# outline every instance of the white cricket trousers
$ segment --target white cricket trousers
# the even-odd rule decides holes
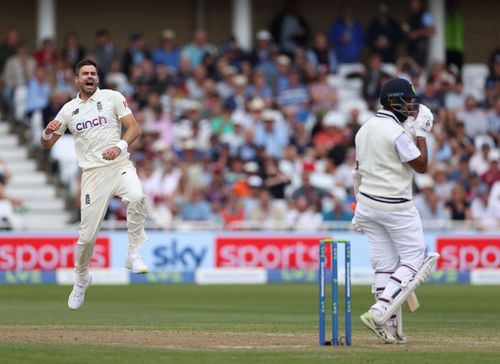
[[[147,215],[145,209],[145,197],[135,168],[130,160],[127,159],[104,167],[94,168],[83,172],[81,182],[81,219],[79,237],[76,248],[75,261],[76,279],[81,282],[88,282],[89,265],[93,252],[95,242],[110,201],[115,196],[119,196],[127,206],[127,224],[129,243],[129,250],[138,250],[147,239],[144,227]]]
[[[425,251],[425,245],[421,220],[418,211],[414,206],[404,211],[387,211],[373,208],[362,203],[358,202],[356,207],[355,216],[356,223],[359,225],[368,238],[370,249],[370,256],[373,269],[377,272],[394,272],[401,265],[406,265],[418,271],[423,262]]]

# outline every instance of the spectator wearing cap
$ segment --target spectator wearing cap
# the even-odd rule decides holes
[[[335,111],[330,111],[324,115],[321,122],[322,128],[314,135],[313,139],[313,143],[316,149],[323,152],[323,155],[327,151],[331,150],[335,146],[341,144],[344,138],[343,130],[342,130],[345,126],[347,121],[343,115],[339,112]]]
[[[246,193],[243,197],[244,215],[246,220],[250,219],[250,217],[253,211],[258,205],[258,203],[260,192],[263,188],[263,181],[261,177],[255,173],[247,173],[247,177],[243,180],[246,184],[247,189]]]
[[[486,229],[495,227],[496,222],[494,216],[493,217],[489,208],[488,209],[489,191],[489,187],[485,184],[479,184],[476,195],[471,202],[471,216],[474,221],[479,229]]]
[[[192,75],[188,78],[186,82],[186,86],[188,93],[188,97],[195,100],[202,102],[205,96],[205,89],[204,87],[207,76],[206,69],[202,64],[198,66],[194,67],[192,71]]]
[[[366,37],[367,43],[370,47],[372,52],[379,55],[383,63],[395,63],[398,47],[403,38],[402,30],[400,24],[393,18],[389,14],[389,7],[384,3],[379,3],[377,7],[377,15],[370,23],[366,31]]]
[[[328,74],[333,74],[337,72],[338,64],[337,56],[334,48],[329,45],[327,36],[325,32],[319,32],[315,34],[313,47],[307,50],[306,54],[307,58],[317,72],[320,72]]]
[[[288,75],[291,68],[291,61],[289,57],[285,55],[280,55],[276,57],[277,71],[276,75],[272,78],[273,82],[274,92],[275,95],[279,95],[281,91],[286,89],[289,85],[289,80]]]
[[[481,181],[489,187],[491,187],[496,181],[500,180],[500,170],[499,165],[500,157],[500,153],[499,149],[493,149],[488,152],[487,161],[488,159],[488,165],[487,169],[484,173],[480,175]]]
[[[233,113],[230,119],[232,123],[232,128],[229,132],[223,133],[220,137],[221,142],[228,145],[230,149],[230,156],[238,155],[245,142],[246,130],[245,132],[244,122],[243,118],[241,114]]]
[[[415,206],[419,212],[419,213],[424,224],[425,224],[431,221],[445,222],[450,220],[449,212],[446,208],[444,202],[439,198],[434,189],[434,182],[430,174],[423,174],[425,175],[420,175],[416,182],[419,192],[415,195],[414,202]]]
[[[159,43],[157,47],[153,50],[152,55],[152,60],[155,66],[160,64],[165,65],[170,73],[176,73],[180,66],[181,52],[180,48],[176,46],[175,42],[176,32],[170,29],[166,29],[161,32],[161,38]]]
[[[256,98],[262,99],[269,108],[273,102],[273,94],[271,86],[267,82],[264,72],[259,68],[253,70],[251,77],[251,82],[247,86],[245,90],[245,98],[248,100],[252,100]]]
[[[276,72],[276,68],[275,57],[278,52],[277,48],[273,41],[271,33],[267,30],[263,29],[256,33],[256,43],[250,55],[250,61],[255,70],[256,68],[261,69],[267,79],[271,79]]]
[[[337,52],[337,56],[339,63],[359,63],[361,60],[361,54],[364,44],[364,39],[363,30],[360,22],[353,15],[353,8],[349,5],[344,5],[341,15],[331,26],[328,33],[328,39],[331,45],[333,44]]]
[[[276,158],[281,158],[284,147],[289,144],[290,139],[289,136],[288,128],[278,120],[278,116],[279,112],[272,110],[265,110],[262,114],[262,123],[259,123],[255,128],[254,142],[257,147],[262,147],[267,155]]]
[[[483,143],[480,148],[480,149],[475,152],[471,157],[469,161],[469,166],[470,170],[474,172],[478,175],[482,175],[487,171],[489,167],[488,156],[491,150],[491,147],[489,143]]]
[[[202,64],[204,56],[208,53],[213,55],[217,55],[217,50],[215,46],[208,42],[208,35],[206,31],[201,29],[194,32],[192,42],[185,46],[182,50],[182,57],[188,59],[191,67],[196,67]]]
[[[124,73],[130,78],[132,71],[133,66],[142,64],[142,61],[151,59],[151,54],[147,47],[146,47],[144,38],[142,34],[138,32],[135,32],[130,35],[128,47],[124,53],[122,61],[122,65]]]
[[[218,94],[222,99],[226,99],[233,95],[234,90],[233,89],[233,79],[238,73],[237,68],[231,65],[224,65],[221,71],[222,78],[217,82],[216,86],[216,90]]]

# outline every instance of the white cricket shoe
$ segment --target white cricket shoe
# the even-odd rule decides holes
[[[148,273],[148,268],[146,264],[144,262],[142,257],[137,253],[128,256],[124,266],[128,269],[132,270],[133,273],[140,274],[144,274]]]
[[[369,329],[375,333],[377,337],[378,337],[386,343],[392,344],[397,342],[397,340],[392,333],[387,330],[384,326],[380,326],[376,325],[373,319],[370,311],[368,311],[359,317],[361,322]]]
[[[70,294],[68,300],[68,306],[70,310],[75,310],[79,309],[82,305],[84,301],[85,293],[86,289],[90,286],[92,281],[92,278],[89,274],[89,279],[87,283],[83,285],[76,282],[73,287],[73,289]]]

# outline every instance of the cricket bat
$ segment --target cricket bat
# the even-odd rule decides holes
[[[412,292],[406,301],[407,306],[410,312],[413,312],[417,310],[420,306],[418,299],[415,293],[416,292]]]

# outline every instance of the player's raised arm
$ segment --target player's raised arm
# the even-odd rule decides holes
[[[56,120],[51,120],[43,131],[41,137],[41,144],[43,148],[47,150],[52,148],[53,145],[57,142],[60,137],[60,135],[54,133],[61,127],[62,123],[60,121]]]

